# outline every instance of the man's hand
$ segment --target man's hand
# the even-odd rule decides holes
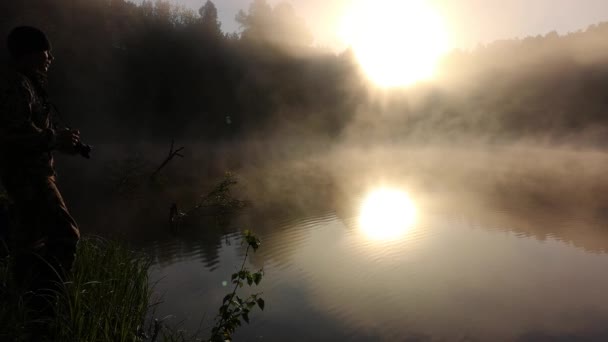
[[[79,153],[77,146],[81,143],[80,138],[80,134],[79,130],[64,129],[56,132],[55,149],[61,152],[74,155]]]

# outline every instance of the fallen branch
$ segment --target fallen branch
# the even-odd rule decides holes
[[[166,167],[176,156],[182,158],[184,157],[180,152],[184,150],[184,147],[181,147],[175,150],[174,149],[174,140],[172,140],[171,146],[167,157],[166,158],[155,171],[151,174],[151,179],[155,179],[162,169]]]

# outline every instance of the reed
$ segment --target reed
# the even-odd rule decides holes
[[[32,327],[44,324],[47,334],[39,338],[55,341],[143,341],[143,328],[150,305],[152,290],[148,277],[149,259],[142,254],[132,251],[117,243],[97,238],[86,238],[79,243],[76,259],[71,277],[59,285],[47,298],[55,308],[55,314],[42,322],[29,311],[23,296],[11,284],[9,268],[10,259],[0,260],[0,300],[3,304],[0,308],[0,340],[23,341],[30,339]]]
[[[62,284],[60,290],[56,291],[57,305],[57,314],[53,323],[57,340],[76,341],[133,341],[138,339],[137,332],[141,330],[149,307],[152,289],[149,283],[148,272],[150,261],[145,255],[131,251],[118,243],[96,238],[88,238],[80,242],[73,272],[72,278]]]
[[[146,319],[154,315],[154,306],[151,302],[153,287],[148,276],[151,260],[142,253],[132,251],[120,243],[97,238],[85,238],[79,243],[75,263],[70,278],[63,281],[53,290],[48,290],[46,298],[54,309],[54,315],[42,319],[28,307],[28,296],[23,294],[12,284],[10,268],[10,257],[0,259],[0,341],[42,341],[71,342],[80,341],[95,342],[100,341],[123,342],[172,342],[205,341],[198,332],[193,334],[164,325],[162,321],[154,320],[146,326]],[[247,230],[243,237],[243,243],[248,246],[240,271],[232,275],[234,290],[225,297],[213,328],[210,341],[220,341],[231,340],[232,333],[244,322],[249,323],[249,313],[254,306],[264,309],[264,301],[258,293],[242,299],[236,291],[244,285],[258,285],[263,276],[263,271],[251,272],[244,266],[250,249],[257,250],[261,241]]]

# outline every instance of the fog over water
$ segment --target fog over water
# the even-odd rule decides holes
[[[248,145],[215,146],[222,151],[214,162],[218,170],[209,172],[209,154],[197,154],[211,146],[198,145],[166,171],[169,177],[184,179],[186,190],[171,194],[151,210],[144,206],[140,219],[157,224],[133,229],[137,215],[108,228],[117,215],[105,215],[106,205],[96,208],[102,213],[94,223],[80,216],[82,226],[123,237],[146,249],[154,258],[153,279],[160,279],[157,292],[164,297],[158,314],[169,314],[192,330],[209,325],[216,305],[227,289],[221,284],[233,272],[244,252],[236,232],[240,228],[253,228],[264,243],[249,265],[254,269],[264,267],[266,274],[262,287],[268,308],[237,334],[237,339],[272,340],[330,340],[337,339],[361,341],[378,340],[511,340],[536,341],[540,339],[601,340],[606,336],[606,304],[603,293],[608,280],[603,271],[608,264],[604,175],[608,164],[608,155],[598,149],[514,144],[508,146],[386,143],[369,146],[318,146],[310,153],[295,153],[290,144],[252,142]],[[212,186],[210,179],[220,179],[223,166],[229,165],[240,177],[235,196],[248,199],[252,204],[226,228],[220,228],[205,217],[188,222],[176,235],[165,225],[169,200],[178,200],[186,207],[196,194]],[[402,237],[386,241],[371,240],[362,232],[358,219],[363,199],[378,186],[407,191],[417,208],[417,220]],[[205,179],[194,182],[201,169],[208,170]],[[137,213],[137,204],[127,208]]]

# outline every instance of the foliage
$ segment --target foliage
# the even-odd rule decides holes
[[[214,3],[209,0],[207,0],[205,4],[199,9],[200,20],[200,24],[201,24],[206,33],[219,37],[222,33],[221,28],[221,24],[218,18],[218,12],[216,7]]]
[[[8,32],[11,27],[27,22],[45,29],[51,37],[57,59],[53,65],[50,94],[72,122],[82,130],[88,142],[163,140],[174,137],[213,141],[258,134],[269,127],[288,129],[291,137],[297,128],[303,134],[341,138],[346,129],[369,135],[411,137],[417,140],[435,138],[451,141],[452,135],[471,137],[487,136],[495,141],[540,135],[561,137],[579,135],[605,140],[608,127],[607,105],[603,91],[608,85],[606,76],[608,49],[608,22],[562,36],[554,32],[540,36],[494,42],[469,51],[454,51],[446,56],[437,74],[441,86],[422,86],[405,96],[401,90],[385,101],[376,101],[351,52],[338,54],[310,45],[310,37],[303,21],[288,3],[271,6],[266,0],[254,0],[249,8],[236,14],[243,31],[240,35],[221,32],[216,9],[211,1],[204,3],[199,13],[176,6],[167,1],[87,0],[36,0],[23,7],[19,1],[0,1],[0,32]],[[0,49],[0,58],[7,58],[5,49]],[[294,52],[293,45],[304,46]]]
[[[185,342],[194,341],[225,342],[231,340],[232,335],[238,327],[242,326],[242,321],[249,323],[249,315],[252,309],[257,306],[263,311],[265,307],[265,302],[260,293],[252,294],[246,297],[242,297],[236,292],[246,284],[249,286],[259,285],[264,275],[263,270],[252,272],[245,267],[245,264],[248,259],[250,250],[256,251],[259,247],[261,242],[251,231],[246,230],[243,234],[242,241],[247,246],[240,269],[231,276],[232,282],[234,285],[233,291],[225,296],[223,300],[211,332],[211,336],[207,339],[200,337],[202,332],[189,333],[178,326],[171,326],[164,323],[164,319],[159,320],[155,319],[148,329],[147,333],[139,335],[144,337],[146,341],[155,342],[159,341],[168,342]]]
[[[10,258],[1,257],[0,260],[0,303],[3,303],[0,306],[0,340],[5,341],[25,341],[28,335],[26,323],[30,314],[20,297],[17,295],[12,287],[12,282],[10,268]]]
[[[234,173],[226,172],[222,181],[211,191],[206,195],[202,196],[200,201],[195,208],[199,208],[207,206],[213,206],[219,208],[219,211],[228,212],[244,208],[246,206],[246,202],[235,198],[232,193],[232,189],[238,182],[238,180]]]
[[[204,209],[211,209],[211,213],[220,221],[228,217],[236,211],[243,209],[247,206],[247,202],[236,198],[232,193],[232,189],[238,182],[236,175],[230,172],[226,172],[222,181],[215,186],[212,190],[205,195],[201,196],[199,201],[193,207],[183,211],[178,209],[176,205],[172,208],[170,216],[172,225],[176,225],[180,224],[182,220]]]
[[[234,286],[233,291],[225,296],[216,319],[216,324],[212,330],[211,342],[220,342],[232,340],[232,335],[238,327],[240,327],[243,321],[249,324],[249,314],[254,307],[257,306],[264,311],[265,304],[264,299],[257,293],[244,298],[238,295],[237,290],[247,284],[248,286],[259,285],[263,277],[263,270],[252,272],[248,270],[245,266],[250,250],[257,251],[260,245],[260,240],[248,230],[246,230],[243,237],[243,241],[247,246],[243,262],[238,272],[232,274],[231,279]]]
[[[273,8],[268,4],[266,0],[254,0],[251,4],[247,13],[243,11],[239,11],[235,18],[243,30],[242,35],[244,39],[250,40],[282,46],[307,46],[311,44],[313,40],[312,35],[306,26],[303,19],[297,15],[292,5],[286,2],[281,2]]]
[[[74,267],[72,278],[62,284],[53,297],[56,315],[41,323],[49,326],[49,339],[60,341],[156,341],[172,342],[201,341],[197,333],[190,335],[186,331],[166,326],[161,321],[155,320],[145,329],[145,318],[153,306],[150,302],[152,289],[148,277],[150,261],[146,256],[129,250],[120,244],[97,238],[86,238],[80,242]],[[257,285],[262,281],[263,271],[251,272],[244,266],[251,250],[256,251],[260,245],[260,240],[249,231],[245,231],[243,241],[247,246],[243,262],[239,271],[232,275],[232,281],[235,286],[233,291],[225,297],[222,303],[210,341],[226,341],[241,324],[241,320],[249,323],[249,314],[255,305],[263,310],[265,303],[258,293],[242,299],[236,291],[245,285]],[[23,298],[11,284],[8,258],[0,258],[0,341],[29,341],[32,326],[41,322],[32,319],[32,314]]]
[[[98,239],[84,239],[79,246],[72,278],[63,285],[63,289],[57,292],[58,314],[54,323],[57,339],[62,340],[93,341],[101,340],[108,341],[132,341],[138,336],[134,335],[144,323],[145,316],[148,311],[151,291],[148,275],[150,261],[146,256],[129,250],[116,243]]]
[[[243,12],[244,28],[243,36],[222,32],[215,5],[210,1],[204,3],[199,13],[174,5],[174,1],[82,0],[35,0],[24,7],[19,1],[0,1],[0,32],[5,35],[12,27],[25,23],[41,27],[51,38],[56,59],[51,70],[50,92],[53,101],[64,110],[67,121],[81,129],[86,140],[94,143],[151,140],[163,141],[177,136],[215,141],[219,138],[227,139],[273,122],[278,109],[294,108],[313,113],[340,112],[351,69],[339,65],[340,58],[323,50],[310,54],[318,57],[304,59],[294,58],[288,53],[296,45],[312,50],[310,36],[302,20],[289,4],[270,7],[270,21],[266,22],[261,12]],[[7,58],[5,49],[0,49],[0,61]],[[231,124],[226,123],[226,116],[231,116]]]
[[[138,334],[143,324],[150,305],[151,288],[148,277],[149,259],[143,255],[129,250],[119,244],[96,238],[82,239],[79,244],[72,277],[61,285],[49,299],[54,305],[55,315],[42,321],[38,318],[34,318],[22,296],[11,284],[9,268],[10,259],[0,260],[0,320],[0,340],[15,341],[28,340],[32,326],[42,324],[48,327],[49,339],[61,341],[135,341],[141,338]]]

